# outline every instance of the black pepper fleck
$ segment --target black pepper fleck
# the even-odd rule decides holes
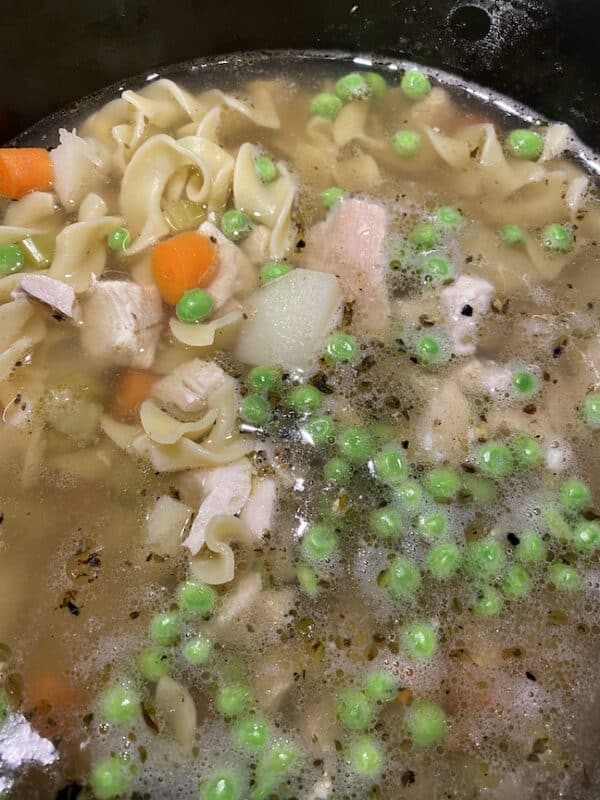
[[[510,532],[508,533],[507,533],[506,537],[508,541],[512,546],[516,546],[520,543],[520,539],[519,538],[515,533],[511,532]]]
[[[529,671],[525,671],[527,672],[525,673],[527,678],[532,681],[536,681],[537,679],[534,674]]]
[[[462,315],[468,317],[472,317],[473,313],[473,307],[469,304],[465,304],[462,309],[461,312]]]

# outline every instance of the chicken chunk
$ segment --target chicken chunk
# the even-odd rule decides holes
[[[482,316],[489,310],[495,289],[492,284],[481,278],[462,274],[453,284],[443,289],[440,293],[440,304],[447,317],[446,327],[452,339],[454,352],[458,355],[472,355],[475,351],[479,325]]]
[[[217,515],[237,515],[249,499],[252,487],[250,462],[244,458],[225,466],[206,470],[196,470],[182,477],[181,489],[183,498],[191,505],[196,505],[193,493],[196,492],[203,497],[188,536],[183,543],[194,555],[200,551],[205,541],[206,529],[211,519]]]
[[[24,296],[40,302],[59,312],[62,316],[74,320],[78,319],[79,309],[74,289],[69,285],[63,282],[44,275],[31,273],[23,276],[17,288],[12,293],[13,299]]]
[[[308,234],[304,257],[306,266],[338,276],[347,299],[354,299],[354,308],[360,323],[370,332],[380,332],[387,325],[390,309],[386,285],[383,249],[387,225],[387,212],[380,204],[361,199],[347,199],[337,204],[324,222],[315,226]]]
[[[256,272],[245,254],[239,247],[225,237],[221,231],[212,223],[207,221],[200,226],[199,231],[212,240],[216,245],[218,256],[219,266],[215,277],[211,283],[207,286],[207,290],[213,299],[217,309],[222,308],[231,298],[240,293],[246,293],[254,289],[257,284]]]
[[[211,396],[223,386],[227,377],[225,372],[217,365],[197,358],[180,365],[169,374],[154,384],[151,395],[164,409],[177,415],[199,417],[206,409],[207,403]]]
[[[95,282],[82,302],[82,320],[81,343],[86,354],[100,363],[107,365],[129,366],[146,369],[152,365],[161,329],[162,305],[158,290],[153,286],[142,286],[129,281],[108,280]]]

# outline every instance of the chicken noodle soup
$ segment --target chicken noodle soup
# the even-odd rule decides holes
[[[193,66],[80,112],[77,123],[48,126],[24,147],[0,150],[0,191],[5,198],[0,236],[0,375],[2,471],[0,514],[0,795],[13,798],[180,798],[265,800],[594,798],[598,796],[598,611],[600,367],[598,256],[600,214],[593,176],[577,164],[578,144],[566,126],[518,116],[484,93],[406,64],[371,70],[342,62],[300,60],[199,72]]]

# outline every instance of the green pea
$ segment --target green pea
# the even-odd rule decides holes
[[[543,562],[546,556],[546,546],[540,536],[533,531],[525,531],[519,537],[519,543],[515,549],[515,554],[518,560],[526,564],[537,564]]]
[[[468,545],[466,564],[467,569],[474,577],[487,579],[499,576],[505,567],[506,559],[506,555],[501,543],[490,537],[484,537],[473,542]]]
[[[182,322],[190,324],[199,322],[205,319],[213,313],[215,307],[214,302],[211,296],[207,291],[197,288],[188,290],[184,293],[177,303],[175,309],[177,318]]]
[[[322,204],[325,208],[330,209],[344,198],[345,194],[344,190],[338,187],[331,187],[321,192],[319,196]]]
[[[292,409],[298,413],[313,413],[319,409],[323,401],[323,395],[316,387],[309,384],[305,384],[293,388],[288,399],[288,404]]]
[[[441,343],[436,337],[428,335],[423,335],[418,338],[416,342],[416,352],[421,361],[426,364],[431,364],[440,360],[444,353]]]
[[[349,363],[355,361],[359,354],[359,343],[355,337],[345,334],[334,334],[328,339],[326,351],[328,358],[333,362],[337,364]]]
[[[405,72],[401,80],[400,87],[405,96],[414,101],[423,99],[431,90],[431,84],[428,78],[424,73],[417,69],[412,69]]]
[[[489,505],[495,501],[497,493],[497,487],[490,479],[477,475],[469,475],[464,476],[463,483],[463,490],[473,501],[479,505]]]
[[[390,448],[381,451],[374,456],[373,463],[374,470],[378,478],[384,482],[393,485],[400,483],[405,479],[407,471],[407,465],[405,456],[398,448]]]
[[[355,731],[361,731],[368,727],[372,719],[372,709],[367,697],[361,690],[350,688],[340,690],[337,694],[334,705],[335,711],[340,723],[350,730]]]
[[[569,524],[557,508],[553,507],[543,509],[542,517],[548,531],[553,538],[565,541],[569,540],[571,536],[571,530]]]
[[[516,466],[520,469],[533,469],[539,466],[543,459],[543,454],[541,446],[537,440],[529,436],[522,434],[518,434],[511,440],[511,448]]]
[[[600,428],[600,393],[595,393],[587,396],[584,401],[583,406],[583,413],[586,424],[591,428]]]
[[[545,227],[542,232],[541,241],[545,248],[552,251],[566,253],[572,249],[574,242],[574,237],[570,230],[564,225],[557,223],[553,223]]]
[[[448,524],[448,519],[446,515],[440,512],[435,512],[427,515],[420,515],[418,521],[418,528],[423,535],[428,538],[433,538],[441,536],[447,530]]]
[[[422,140],[420,135],[416,130],[404,129],[396,132],[391,139],[391,145],[396,155],[402,158],[407,159],[413,158],[420,152],[422,144]]]
[[[332,419],[327,416],[319,416],[311,419],[307,421],[303,428],[311,443],[315,446],[321,446],[333,442],[335,437],[335,425]]]
[[[123,725],[132,722],[140,713],[140,701],[136,692],[131,687],[120,685],[115,685],[104,692],[100,700],[100,706],[103,717],[110,723],[114,725]]]
[[[347,75],[338,80],[335,85],[335,91],[337,96],[344,102],[349,102],[353,100],[360,100],[368,98],[371,93],[371,89],[365,78],[358,71]]]
[[[259,273],[259,280],[261,285],[264,286],[284,276],[292,271],[292,267],[284,263],[278,262],[269,262],[264,264]]]
[[[209,639],[201,635],[199,635],[185,643],[182,652],[184,658],[190,665],[195,666],[204,664],[209,660],[212,650],[212,645]]]
[[[424,487],[428,494],[435,500],[439,502],[447,502],[453,500],[461,488],[461,480],[459,475],[454,469],[443,467],[431,469],[426,475],[423,480]]]
[[[415,703],[409,708],[406,714],[406,724],[410,737],[415,745],[420,748],[428,748],[440,741],[445,735],[447,726],[445,713],[439,705],[433,702],[421,700]]]
[[[348,749],[348,760],[353,771],[360,776],[372,776],[379,772],[381,768],[383,760],[381,752],[376,742],[376,740],[369,736],[362,736],[352,741]]]
[[[586,553],[590,553],[596,551],[600,546],[600,526],[597,522],[589,521],[580,523],[576,526],[573,532],[573,544],[576,550]]]
[[[450,578],[457,572],[461,562],[461,554],[459,548],[454,544],[449,542],[438,544],[432,547],[427,554],[426,559],[427,566],[432,576],[437,580],[446,580]]]
[[[225,768],[220,768],[215,771],[202,786],[200,796],[202,800],[241,800],[244,793],[239,775],[235,771]]]
[[[126,769],[126,765],[119,759],[115,757],[109,757],[95,764],[91,770],[90,779],[90,784],[94,795],[97,800],[111,800],[117,796],[121,796],[128,790],[129,780]]]
[[[238,746],[242,749],[259,750],[267,745],[269,738],[269,733],[267,725],[265,721],[259,717],[253,716],[249,716],[238,721],[234,729],[234,738]]]
[[[423,502],[423,493],[419,484],[413,480],[407,480],[395,487],[395,493],[404,510],[415,513],[421,507]]]
[[[249,800],[265,800],[275,793],[275,791],[284,778],[299,762],[299,753],[294,747],[286,742],[280,742],[272,746],[269,751],[262,755],[257,764],[255,785]]]
[[[261,182],[261,183],[266,184],[273,182],[277,176],[277,168],[272,159],[265,155],[262,154],[255,157],[254,162],[255,169],[257,176]]]
[[[513,247],[523,244],[525,240],[525,235],[523,229],[519,226],[515,224],[507,224],[500,227],[499,232],[500,238],[503,243],[508,246]]]
[[[372,528],[378,536],[386,538],[395,538],[399,536],[402,531],[402,520],[399,514],[390,506],[385,506],[372,511],[370,517],[370,523]]]
[[[269,394],[278,390],[281,383],[281,374],[278,369],[271,367],[255,366],[248,374],[246,378],[246,386],[253,392],[259,394]]]
[[[140,671],[144,678],[151,682],[157,682],[162,676],[167,674],[169,670],[169,659],[167,654],[162,648],[151,647],[143,650],[138,654],[137,661]]]
[[[497,442],[489,442],[482,446],[478,453],[477,459],[480,470],[494,479],[508,476],[513,471],[514,463],[512,455],[509,448],[504,444]]]
[[[393,675],[386,671],[378,670],[369,673],[366,677],[364,683],[364,692],[368,699],[374,702],[390,702],[396,697],[397,689],[397,683]]]
[[[311,116],[321,117],[327,119],[334,119],[339,113],[343,106],[342,100],[334,94],[325,92],[317,94],[313,97],[310,103],[309,110]]]
[[[519,397],[528,398],[535,394],[539,387],[538,381],[536,375],[527,370],[518,370],[513,373],[511,380],[511,384],[513,389]]]
[[[325,464],[323,470],[325,479],[329,482],[344,486],[349,481],[352,473],[352,469],[349,463],[345,460],[339,457],[335,457],[328,460]]]
[[[387,89],[387,83],[384,77],[374,72],[364,73],[364,78],[371,91],[372,96],[379,99],[385,96]]]
[[[213,587],[205,584],[188,581],[180,586],[178,590],[177,599],[178,604],[181,611],[185,616],[209,616],[212,612],[215,606],[217,599],[217,594]]]
[[[434,278],[440,280],[444,280],[451,277],[453,274],[453,268],[446,258],[435,256],[429,256],[425,262],[425,271]]]
[[[396,557],[390,564],[384,575],[382,583],[392,597],[398,599],[414,594],[417,590],[421,582],[421,574],[417,566],[407,559],[403,557]]]
[[[417,225],[411,232],[409,236],[410,243],[420,250],[433,250],[439,243],[439,234],[433,224],[426,222]]]
[[[112,231],[107,238],[107,243],[110,250],[117,252],[126,250],[131,241],[131,236],[129,231],[123,227],[119,227]]]
[[[582,581],[581,576],[577,570],[573,567],[563,563],[555,563],[550,566],[549,571],[550,579],[552,583],[559,591],[570,592],[579,588]]]
[[[350,427],[342,430],[338,436],[337,445],[342,455],[351,462],[356,463],[366,462],[373,453],[374,445],[374,439],[368,432],[361,428],[355,427]]]
[[[585,511],[591,507],[592,503],[592,498],[590,490],[588,486],[579,480],[571,479],[565,482],[560,488],[558,495],[558,500],[561,507],[567,514],[571,514]]]
[[[412,658],[419,660],[428,660],[434,655],[437,649],[437,636],[433,627],[425,623],[416,622],[408,626],[403,630],[401,638],[403,647]]]
[[[525,160],[536,160],[541,156],[544,146],[544,140],[539,132],[527,129],[517,129],[510,132],[506,138],[505,145],[508,153],[513,157]]]
[[[485,586],[478,595],[473,604],[473,611],[476,616],[494,616],[500,613],[503,607],[503,600],[501,595],[494,587]]]
[[[161,646],[169,646],[175,644],[179,639],[181,632],[181,621],[179,615],[173,612],[164,612],[158,614],[153,617],[150,623],[150,636],[153,642]]]
[[[245,212],[234,209],[230,209],[223,214],[221,221],[221,231],[227,238],[234,242],[239,242],[246,238],[250,233],[253,227],[250,219]]]
[[[329,558],[336,551],[338,544],[337,536],[332,528],[323,523],[318,523],[309,527],[304,534],[302,541],[302,549],[306,558],[319,561]]]
[[[457,228],[463,223],[463,217],[460,211],[456,208],[452,206],[442,206],[435,211],[434,216],[434,223],[442,228]]]
[[[249,687],[243,684],[233,684],[219,688],[215,701],[216,710],[225,716],[230,717],[237,717],[249,710],[251,703],[251,693]]]
[[[502,585],[502,589],[507,596],[512,599],[518,599],[524,597],[531,589],[533,582],[531,575],[525,567],[519,564],[515,564],[509,568]]]
[[[297,569],[296,572],[299,584],[305,594],[312,599],[316,598],[319,593],[318,578],[313,568],[306,564],[300,564]]]
[[[240,409],[240,418],[245,422],[249,424],[258,426],[263,425],[268,421],[271,415],[271,406],[265,398],[257,394],[249,394],[243,400]]]
[[[0,277],[20,271],[23,267],[25,263],[25,254],[19,244],[8,244],[0,247]]]

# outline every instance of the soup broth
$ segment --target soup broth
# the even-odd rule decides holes
[[[374,64],[368,59],[231,60],[208,70],[190,64],[121,93],[115,89],[35,129],[18,143],[37,149],[17,170],[14,151],[0,151],[3,223],[0,227],[0,446],[0,796],[21,798],[384,799],[390,800],[595,798],[600,790],[596,753],[599,739],[598,612],[600,367],[598,253],[600,216],[592,161],[566,126],[545,121],[478,88],[407,64]]]

